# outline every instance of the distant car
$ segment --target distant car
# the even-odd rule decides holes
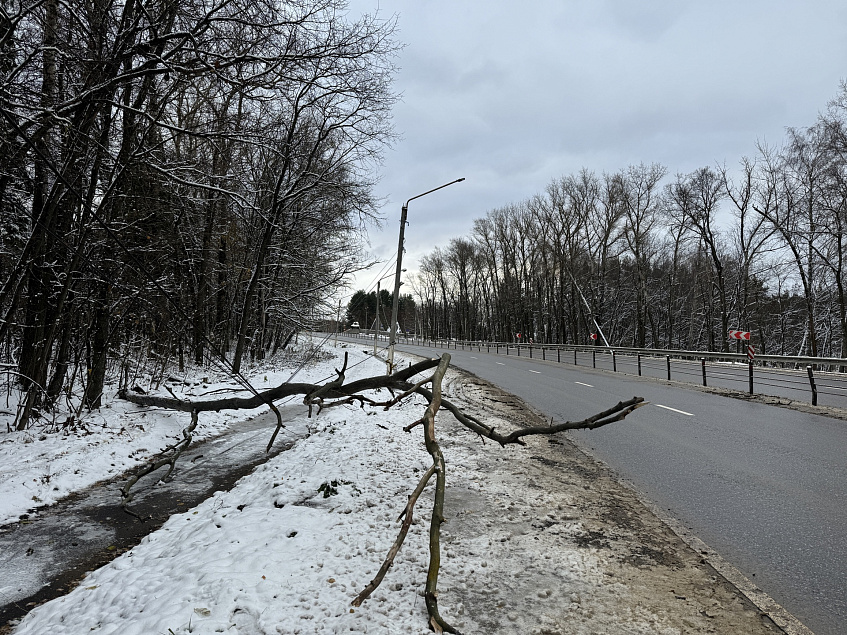
[[[351,323],[350,328],[354,328],[356,329],[360,328],[359,322],[355,321]]]

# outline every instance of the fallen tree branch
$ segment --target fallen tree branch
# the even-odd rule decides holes
[[[198,412],[257,408],[276,400],[295,395],[309,395],[323,386],[321,384],[300,383],[284,383],[249,397],[234,397],[211,400],[188,401],[160,396],[136,394],[123,389],[117,394],[120,398],[142,406],[150,406],[186,412]],[[383,388],[392,388],[405,391],[409,388],[408,379],[438,365],[439,359],[428,359],[390,375],[380,375],[359,380],[326,391],[322,396],[333,398],[351,397],[365,391]]]
[[[408,433],[409,432],[416,427],[424,423],[424,419],[420,419],[404,427],[403,430]]]
[[[391,375],[381,375],[355,381],[344,385],[348,356],[345,352],[344,363],[341,370],[336,369],[337,377],[326,384],[286,383],[249,397],[242,398],[236,397],[212,400],[187,401],[174,397],[155,396],[130,392],[124,389],[117,393],[119,397],[138,405],[158,407],[191,413],[192,423],[183,431],[184,439],[169,447],[130,477],[122,489],[122,507],[127,513],[138,517],[126,507],[132,498],[130,490],[140,479],[167,464],[171,468],[162,480],[169,478],[179,457],[191,442],[191,435],[197,424],[198,413],[202,411],[216,411],[228,409],[253,409],[267,404],[276,416],[277,424],[265,451],[270,450],[283,424],[281,414],[272,401],[276,399],[299,394],[305,395],[304,404],[308,406],[311,414],[312,403],[321,403],[324,397],[346,397],[372,403],[370,399],[359,394],[364,391],[384,388],[401,390],[407,392],[412,386],[407,379],[438,365],[439,359],[425,360]]]
[[[443,512],[446,478],[446,467],[443,455],[435,437],[435,417],[441,406],[441,383],[450,361],[450,353],[444,353],[432,379],[432,397],[424,415],[424,436],[426,449],[433,459],[433,468],[436,473],[436,488],[431,518],[429,539],[430,553],[430,560],[425,588],[425,602],[430,619],[430,626],[436,632],[445,632],[461,635],[458,631],[446,622],[439,614],[437,600],[437,583],[440,566],[440,526],[445,520]]]
[[[554,434],[565,430],[586,429],[595,429],[623,419],[629,414],[646,403],[642,397],[634,397],[629,400],[620,402],[607,410],[580,421],[559,423],[546,426],[537,426],[525,428],[514,431],[507,435],[502,435],[496,432],[494,427],[486,425],[474,417],[462,412],[457,406],[446,400],[441,399],[441,407],[451,412],[457,420],[475,433],[498,442],[503,446],[510,444],[526,445],[520,438],[527,436]],[[420,386],[415,391],[428,399],[432,400],[432,392]]]
[[[509,444],[525,445],[524,437],[535,435],[552,435],[566,430],[598,428],[623,419],[646,402],[640,397],[634,397],[581,421],[554,423],[552,418],[549,425],[522,428],[503,435],[442,397],[442,383],[450,362],[450,356],[447,352],[439,359],[425,360],[393,374],[371,377],[344,384],[348,360],[346,353],[341,370],[336,369],[337,377],[325,384],[283,384],[252,396],[190,402],[178,399],[131,393],[121,390],[120,397],[142,406],[152,406],[191,412],[192,422],[183,432],[183,439],[168,448],[129,479],[122,489],[122,506],[125,511],[137,517],[126,505],[132,500],[131,488],[142,477],[166,465],[171,465],[163,480],[170,477],[177,459],[190,442],[201,411],[254,408],[268,404],[277,415],[277,426],[268,445],[269,450],[282,426],[281,416],[272,401],[301,393],[311,418],[313,405],[318,405],[318,414],[325,408],[358,402],[362,408],[366,404],[387,410],[414,394],[422,395],[428,402],[424,417],[402,428],[407,432],[422,424],[425,446],[432,459],[432,465],[421,478],[399,517],[403,523],[377,574],[353,601],[353,606],[360,606],[379,586],[390,569],[404,542],[413,521],[413,508],[432,476],[437,476],[429,531],[429,548],[430,556],[424,595],[431,629],[438,633],[461,634],[439,614],[437,584],[440,567],[440,527],[446,521],[443,514],[446,482],[446,464],[435,434],[435,417],[442,408],[448,411],[464,426],[482,437],[494,440],[504,447]],[[390,391],[391,399],[378,401],[361,393],[384,388]],[[435,367],[433,375],[414,383],[410,381],[414,376]],[[431,382],[431,390],[424,386]]]
[[[341,370],[335,369],[338,377],[334,380],[317,388],[312,392],[306,394],[303,399],[304,405],[308,406],[308,417],[311,418],[312,414],[312,408],[313,404],[317,403],[320,409],[324,396],[328,394],[332,391],[340,388],[344,382],[346,369],[348,361],[348,352],[344,353],[344,362]]]
[[[135,485],[140,478],[157,470],[165,465],[170,466],[162,481],[167,481],[174,469],[177,460],[181,454],[190,444],[192,440],[192,434],[198,423],[198,411],[192,411],[190,425],[183,430],[183,439],[168,447],[155,458],[129,478],[120,491],[122,496],[121,507],[125,512],[143,521],[137,514],[128,509],[127,505],[131,502],[134,496],[131,492],[131,488]]]
[[[406,505],[397,520],[404,519],[399,533],[388,553],[382,565],[374,578],[351,603],[352,606],[358,607],[378,588],[391,566],[405,539],[413,520],[413,511],[414,505],[435,471],[434,464],[424,473],[417,486],[410,496]]]
[[[620,402],[611,408],[586,419],[575,422],[564,422],[557,424],[553,424],[546,426],[529,427],[514,431],[501,440],[496,438],[502,445],[513,443],[523,444],[520,437],[543,434],[554,434],[565,430],[586,429],[595,429],[623,419],[630,413],[646,404],[642,397],[634,397],[629,400]]]

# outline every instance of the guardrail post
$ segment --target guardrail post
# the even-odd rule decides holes
[[[505,346],[505,352],[506,356],[510,355],[509,354],[509,346],[507,343]]]
[[[596,368],[596,349],[593,349],[592,352],[592,367],[595,368]]]
[[[613,371],[614,372],[618,371],[617,370],[616,365],[616,356],[615,351],[612,351]]]
[[[670,355],[666,355],[667,380],[670,381],[671,379],[671,366],[670,359],[671,361]]]
[[[574,349],[574,364],[575,366],[578,365],[577,358],[577,351],[578,350]]]
[[[557,363],[561,363],[561,356],[560,358],[561,349],[557,347],[556,352],[557,350]]]
[[[701,358],[702,383],[702,384],[705,388],[707,385],[706,364],[706,362],[705,358]]]
[[[812,394],[812,405],[817,406],[817,389],[812,366],[808,364],[807,371],[810,383]]]
[[[641,359],[641,355],[639,352],[637,355],[637,372],[638,376],[642,375]]]
[[[533,357],[533,347],[531,343],[529,346],[529,356],[531,360]]]
[[[542,357],[543,361],[546,361],[546,347],[542,346]]]
[[[749,389],[749,394],[752,395],[754,394],[754,390],[753,367],[753,362],[751,359],[748,363],[748,367]]]

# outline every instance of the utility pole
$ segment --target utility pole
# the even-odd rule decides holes
[[[338,302],[338,307],[336,325],[334,341],[334,347],[338,348],[337,347],[338,337],[338,333],[341,327],[340,318],[341,302],[340,298]]]
[[[608,342],[600,327],[595,318],[593,312],[582,291],[580,287],[576,281],[571,271],[569,269],[568,272],[582,299],[585,305],[588,310],[589,314],[605,344],[608,349],[610,347]]]
[[[375,357],[377,354],[377,343],[380,326],[379,307],[380,309],[380,285],[381,279],[377,281],[376,294],[376,317],[375,321],[374,342],[374,348],[373,353]]]
[[[387,374],[392,374],[394,366],[394,351],[396,340],[396,332],[399,302],[399,293],[401,282],[400,277],[402,269],[402,259],[404,251],[404,235],[407,218],[408,206],[411,201],[456,183],[464,181],[464,177],[462,177],[418,195],[408,199],[402,208],[401,213],[400,227],[396,267],[395,283],[393,296],[389,343],[387,365]]]

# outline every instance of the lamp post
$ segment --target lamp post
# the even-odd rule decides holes
[[[456,183],[464,181],[464,177],[462,177],[413,197],[407,200],[403,206],[401,212],[399,239],[397,255],[395,284],[393,296],[392,309],[387,366],[388,375],[392,373],[394,365],[394,350],[396,339],[396,332],[399,301],[400,278],[402,263],[402,259],[404,248],[404,233],[407,220],[407,214],[408,206],[411,201]]]

